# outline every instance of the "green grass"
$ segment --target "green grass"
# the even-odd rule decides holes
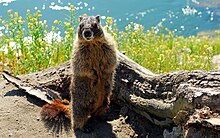
[[[68,20],[64,22],[56,20],[55,19],[54,24],[50,29],[46,22],[41,20],[42,15],[40,11],[32,13],[28,9],[25,21],[17,12],[11,14],[11,11],[8,11],[8,19],[4,20],[0,19],[2,23],[8,31],[4,35],[0,37],[0,71],[5,69],[10,71],[16,74],[22,74],[39,71],[49,67],[57,65],[62,62],[66,61],[70,59],[70,55],[72,48],[72,44],[74,37],[75,39],[74,26],[79,22],[75,18],[73,6],[71,6],[70,15],[68,16]],[[65,32],[65,37],[60,38],[56,35],[60,29],[61,27]],[[52,37],[48,37],[48,34],[51,34]]]
[[[162,33],[156,32],[152,27],[152,30],[145,31],[142,28],[135,30],[128,29],[126,32],[121,32],[122,36],[119,35],[119,42],[120,50],[126,51],[127,55],[134,60],[145,67],[157,73],[161,73],[168,72],[176,70],[209,70],[213,69],[211,61],[213,55],[220,54],[220,40],[218,36],[218,38],[198,37],[193,36],[185,38],[181,36],[176,36],[170,31],[166,29],[167,31],[166,33]]]
[[[24,74],[41,70],[53,66],[55,66],[70,59],[71,56],[72,44],[74,40],[76,27],[78,23],[78,19],[74,13],[74,7],[72,6],[66,21],[61,21],[55,20],[53,25],[50,29],[46,22],[41,20],[42,16],[41,11],[32,12],[28,9],[26,17],[22,17],[16,12],[8,11],[8,19],[0,19],[0,23],[8,29],[0,38],[0,72],[5,69],[17,74]],[[143,66],[156,73],[161,73],[179,70],[210,70],[216,67],[212,67],[211,60],[214,55],[220,54],[220,37],[215,37],[209,38],[205,36],[193,36],[185,38],[181,36],[177,36],[172,32],[165,28],[161,27],[159,32],[153,28],[150,30],[145,30],[143,26],[133,23],[126,26],[124,31],[119,31],[115,22],[110,17],[106,19],[106,30],[114,36],[118,44],[118,49],[126,53],[126,55]],[[56,35],[61,28],[65,31],[65,35],[61,38]],[[48,41],[48,33],[52,34],[52,36]],[[216,34],[220,34],[218,30]]]

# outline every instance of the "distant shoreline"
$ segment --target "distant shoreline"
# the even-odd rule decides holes
[[[210,1],[210,0],[206,2],[199,2],[199,6],[200,5],[204,7],[215,8],[220,7],[220,1],[218,0],[214,0]]]
[[[220,29],[216,29],[218,30],[214,30],[202,31],[196,34],[198,35],[195,36],[205,36],[213,38],[216,37],[220,37]]]

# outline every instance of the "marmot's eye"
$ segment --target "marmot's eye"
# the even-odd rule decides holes
[[[93,25],[92,23],[93,28],[98,28],[98,26],[95,22]]]
[[[82,28],[83,28],[84,25],[82,24],[81,23],[79,27]]]

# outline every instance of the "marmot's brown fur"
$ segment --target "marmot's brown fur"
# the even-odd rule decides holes
[[[72,124],[75,129],[83,129],[88,119],[93,116],[100,116],[105,112],[109,105],[113,82],[113,78],[117,62],[116,49],[116,44],[112,36],[111,36],[103,30],[103,27],[101,26],[99,16],[87,16],[85,17],[80,17],[80,23],[78,29],[77,37],[74,44],[73,49],[72,61],[73,73],[71,81],[71,85],[70,90],[71,94],[72,114]]]

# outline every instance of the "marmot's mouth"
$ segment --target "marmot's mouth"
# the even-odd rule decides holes
[[[84,30],[82,33],[82,35],[84,39],[84,40],[89,41],[93,39],[94,38],[93,33],[91,30]]]
[[[91,37],[84,37],[83,36],[84,40],[89,41],[93,40],[94,37],[93,36]]]

